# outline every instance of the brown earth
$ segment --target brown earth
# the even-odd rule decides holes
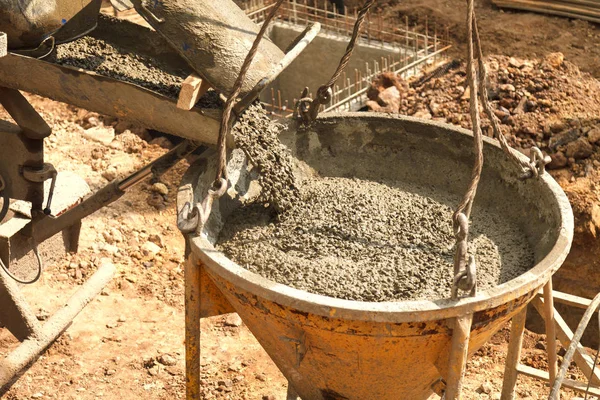
[[[11,400],[47,398],[60,399],[184,399],[183,239],[175,227],[174,192],[187,165],[183,163],[162,179],[170,193],[145,183],[135,187],[117,202],[84,220],[80,253],[67,255],[47,267],[41,281],[24,290],[41,320],[56,309],[106,257],[118,268],[116,277],[106,290],[83,311],[66,332],[20,379],[4,397]],[[95,191],[116,176],[127,173],[165,152],[143,129],[120,124],[113,119],[91,114],[63,104],[31,96],[34,105],[54,127],[54,134],[46,140],[48,158],[58,169],[78,172]],[[245,326],[230,315],[202,320],[202,399],[285,399],[285,380]],[[486,52],[526,58],[541,57],[550,52],[560,51],[572,62],[596,77],[600,75],[598,28],[589,23],[525,13],[500,12],[487,1],[478,6]],[[467,369],[465,399],[498,399],[501,386],[508,331],[503,329],[471,359]],[[425,15],[449,26],[453,36],[459,40],[464,38],[462,1],[408,0],[385,10],[395,17],[404,12],[421,21]],[[574,177],[570,169],[562,169],[555,175],[567,190],[576,210],[585,212],[597,202],[597,181],[592,177]],[[546,367],[542,336],[527,332],[523,360],[526,365]],[[519,399],[546,399],[548,390],[540,381],[519,377],[517,393]],[[584,258],[572,262],[584,262],[599,251],[589,228],[580,224],[583,234],[573,256]],[[81,133],[90,128],[96,129],[96,134],[109,135],[114,127],[119,134],[107,145],[85,139]],[[17,344],[6,330],[0,330],[0,354],[4,355]],[[155,254],[149,250],[148,242],[156,243],[160,250]],[[569,400],[574,394],[566,390],[564,398]],[[165,138],[155,141],[169,147]],[[572,378],[583,377],[574,369]]]

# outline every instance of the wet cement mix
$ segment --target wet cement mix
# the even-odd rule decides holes
[[[48,60],[58,64],[80,68],[98,73],[98,74],[133,83],[172,98],[177,98],[183,81],[189,73],[182,71],[172,71],[166,66],[162,65],[156,60],[148,56],[130,53],[103,40],[87,36],[71,42],[56,46],[56,53]]]
[[[300,200],[287,211],[278,215],[258,203],[248,204],[228,220],[222,232],[217,247],[241,266],[274,281],[313,293],[344,299],[364,301],[390,301],[446,298],[450,296],[454,240],[451,227],[452,206],[460,199],[441,195],[430,188],[410,187],[398,182],[378,182],[336,177],[317,177],[306,180],[299,188]],[[470,239],[470,250],[474,252],[477,262],[477,279],[480,290],[489,288],[517,277],[533,266],[533,253],[523,233],[502,216],[476,207],[473,212],[473,222]]]
[[[232,127],[232,133],[237,147],[243,150],[250,163],[258,169],[259,173],[258,182],[262,189],[260,197],[256,201],[264,207],[271,208],[278,214],[288,211],[301,199],[294,175],[294,160],[290,152],[279,140],[278,136],[283,128],[283,126],[272,121],[268,116],[264,108],[257,102],[247,108]]]

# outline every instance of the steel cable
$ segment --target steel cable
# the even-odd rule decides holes
[[[266,31],[269,24],[284,0],[278,0],[263,23],[254,41],[252,46],[243,63],[239,74],[234,84],[232,91],[225,104],[221,121],[218,139],[218,169],[213,187],[217,191],[222,190],[223,179],[226,179],[226,139],[229,135],[231,128],[231,114],[236,100],[240,93],[247,72],[256,54],[259,45]]]
[[[332,76],[326,84],[319,87],[315,99],[308,97],[309,91],[306,87],[296,105],[297,113],[305,123],[309,123],[315,120],[318,115],[321,105],[326,104],[331,98],[333,91],[333,86],[341,74],[348,64],[355,47],[360,34],[361,29],[368,12],[375,2],[375,0],[367,0],[359,11],[353,29],[352,35],[345,52]]]
[[[468,255],[468,232],[469,220],[481,175],[484,160],[483,153],[483,135],[481,129],[481,123],[477,91],[478,85],[475,58],[474,30],[475,22],[474,0],[467,0],[467,32],[468,42],[467,65],[467,78],[471,94],[470,100],[470,112],[474,141],[475,161],[472,169],[470,182],[466,192],[453,215],[453,226],[456,243],[454,262],[454,274],[452,284],[452,298],[456,299],[458,295],[458,287],[466,291],[470,291],[472,296],[476,294],[476,270],[474,257]]]
[[[30,280],[26,281],[16,276],[10,272],[0,257],[0,266],[5,273],[12,279],[21,284],[32,284],[38,281],[41,276],[43,269],[43,262],[39,253],[38,247],[36,243],[32,237],[32,250],[37,260],[38,268],[35,276]]]

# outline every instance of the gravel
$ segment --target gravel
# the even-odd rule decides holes
[[[453,206],[458,202],[458,198],[442,194],[426,187],[410,187],[398,182],[376,182],[345,178],[324,177],[307,180],[300,189],[301,200],[285,213],[279,214],[256,203],[244,206],[227,221],[217,245],[218,249],[243,267],[274,281],[313,293],[350,300],[371,301],[388,301],[447,298],[450,294],[454,240],[450,224]],[[523,233],[503,216],[474,207],[469,249],[476,252],[478,285],[480,289],[490,288],[519,276],[533,265],[533,253]]]

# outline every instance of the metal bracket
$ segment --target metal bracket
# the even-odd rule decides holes
[[[44,182],[49,179],[52,179],[51,184],[48,196],[47,204],[43,211],[45,215],[51,215],[51,205],[55,187],[57,176],[57,172],[53,165],[49,163],[44,163],[42,167],[43,168],[23,167],[22,173],[24,178],[28,181],[35,183],[40,183]]]

